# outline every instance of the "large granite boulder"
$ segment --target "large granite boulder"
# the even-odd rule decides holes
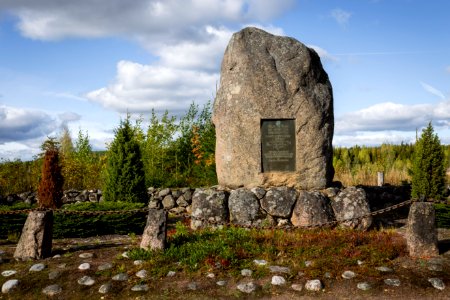
[[[300,191],[292,214],[291,223],[295,226],[300,226],[302,227],[315,225],[322,224],[334,221],[334,214],[330,204],[330,200],[321,193],[317,191],[310,192],[304,191]]]
[[[216,130],[216,167],[219,184],[233,188],[238,187],[256,187],[286,186],[304,189],[321,189],[331,184],[334,172],[332,164],[332,142],[334,123],[332,88],[327,74],[322,67],[320,59],[316,52],[292,38],[273,35],[256,28],[246,28],[233,35],[225,52],[221,68],[220,86],[214,103],[213,120]],[[282,144],[290,144],[293,149],[278,151],[273,148],[271,153],[265,153],[262,149],[262,126],[264,121],[273,120],[293,120],[288,138],[279,135],[275,138],[284,139]],[[263,170],[262,158],[282,161],[288,159],[287,171],[279,169]],[[280,143],[275,143],[270,147],[279,147]]]
[[[370,209],[368,199],[366,194],[364,190],[360,188],[352,187],[348,187],[340,192],[331,202],[332,207],[337,221],[345,221],[340,224],[341,226],[360,230],[367,230],[371,226],[372,222],[372,217],[370,216],[362,217],[370,213]]]
[[[163,209],[149,209],[146,226],[143,233],[141,240],[140,247],[146,250],[164,250],[166,246],[167,230],[167,212]]]
[[[46,258],[51,256],[52,246],[53,218],[53,211],[31,211],[28,216],[25,223],[13,257],[19,260],[38,259]]]
[[[253,225],[265,218],[265,214],[263,214],[260,205],[259,201],[257,197],[253,192],[249,190],[244,188],[239,188],[241,189],[231,190],[229,198],[228,203],[230,218],[230,222],[234,224],[241,225]]]
[[[423,257],[431,257],[439,255],[437,231],[435,224],[435,211],[433,203],[419,202],[414,202],[411,206],[409,211],[406,234],[407,246],[410,256],[418,258]]]
[[[228,223],[228,198],[226,192],[212,188],[208,189],[199,189],[201,188],[195,190],[194,194],[192,197],[191,229],[197,229],[203,227],[213,227],[222,225],[224,223]]]
[[[291,216],[292,208],[294,205],[297,197],[295,189],[286,187],[276,187],[268,190],[263,199],[261,199],[261,207],[270,215],[274,217],[288,218]]]

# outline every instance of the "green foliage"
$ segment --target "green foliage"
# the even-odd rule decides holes
[[[449,228],[450,230],[450,205],[441,203],[440,203],[433,205],[435,206],[436,216],[436,223],[438,228]]]
[[[412,188],[411,197],[416,198],[422,197],[429,198],[440,199],[444,196],[445,188],[445,179],[444,156],[438,136],[434,132],[431,122],[427,126],[422,132],[421,136],[418,140],[415,147],[412,174]]]
[[[25,161],[23,162],[17,159],[12,161],[6,160],[0,160],[0,195],[18,194],[27,191],[33,191],[37,190],[38,181],[40,177],[41,170],[38,161]]]
[[[104,196],[106,201],[142,202],[147,202],[148,199],[145,184],[145,177],[144,168],[141,157],[141,149],[135,134],[137,132],[132,128],[129,114],[126,119],[121,121],[119,126],[115,131],[115,137],[108,150],[106,170],[107,173]]]
[[[92,202],[86,202],[70,204],[63,205],[63,209],[77,211],[94,211],[123,210],[132,210],[144,208],[145,204],[143,203],[118,202],[109,202],[103,201],[105,202],[100,202],[96,203]]]

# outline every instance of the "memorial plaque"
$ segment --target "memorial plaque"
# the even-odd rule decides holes
[[[296,161],[295,153],[296,149],[295,132],[295,120],[291,119],[283,119],[281,120],[261,120],[261,141],[262,163],[262,172],[281,171],[290,172],[295,171],[295,159]]]

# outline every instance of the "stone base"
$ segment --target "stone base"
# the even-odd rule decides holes
[[[431,257],[439,255],[437,232],[435,224],[435,211],[433,203],[421,202],[414,202],[411,206],[408,219],[406,235],[408,251],[411,257]]]

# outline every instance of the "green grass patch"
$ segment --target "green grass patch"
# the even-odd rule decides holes
[[[436,219],[437,227],[440,228],[450,228],[450,205],[442,203],[438,203],[440,204],[435,204],[436,215]]]

